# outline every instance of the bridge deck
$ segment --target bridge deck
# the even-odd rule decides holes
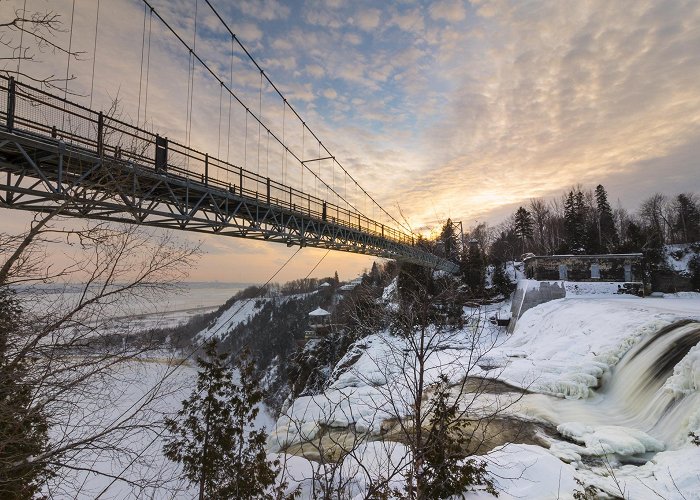
[[[347,209],[164,138],[28,86],[0,77],[0,172],[0,206],[31,211],[51,211],[60,205],[65,215],[235,236],[296,245],[317,247],[405,260],[451,272],[457,271],[455,265],[414,245],[413,236],[372,220],[357,212]]]

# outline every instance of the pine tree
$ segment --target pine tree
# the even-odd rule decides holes
[[[607,198],[607,194],[603,186],[599,184],[595,190],[595,195],[597,210],[597,226],[598,239],[597,244],[599,251],[610,252],[620,243],[614,221],[613,213]]]
[[[697,255],[690,260],[688,265],[688,269],[690,273],[690,279],[693,290],[700,292],[700,256]]]
[[[418,489],[421,493],[421,498],[449,498],[455,495],[462,495],[471,486],[480,486],[493,495],[497,495],[493,481],[488,475],[485,461],[472,458],[464,459],[464,449],[468,443],[473,432],[467,429],[468,423],[458,415],[458,406],[452,403],[449,382],[445,375],[441,373],[429,405],[432,410],[422,451],[423,466],[417,478]]]
[[[494,291],[506,298],[508,298],[515,288],[515,284],[511,282],[510,278],[507,276],[505,266],[504,264],[496,263],[493,268],[492,283]]]
[[[459,244],[459,236],[451,219],[448,219],[442,229],[439,239],[443,248],[443,257],[454,262],[459,262],[460,253]]]
[[[164,446],[165,456],[175,462],[182,464],[184,475],[191,484],[197,485],[200,499],[257,499],[274,498],[270,490],[275,480],[280,462],[267,461],[265,449],[266,435],[264,431],[251,428],[258,413],[257,405],[263,400],[263,394],[255,377],[253,363],[244,355],[239,363],[240,384],[235,384],[233,380],[233,370],[226,367],[226,354],[218,354],[216,341],[211,341],[205,347],[205,357],[197,359],[199,369],[196,387],[188,399],[183,401],[182,406],[175,419],[167,418],[164,424],[169,435]]]
[[[534,224],[531,213],[521,205],[515,213],[515,231],[522,244],[522,253],[525,253],[526,243],[532,239],[533,235]]]
[[[575,194],[573,190],[568,193],[564,203],[565,221],[566,238],[568,250],[573,253],[581,253],[585,252],[585,247],[584,243],[586,235],[585,220],[585,203],[583,193],[579,190]]]
[[[51,475],[44,462],[38,462],[30,459],[45,450],[48,442],[48,428],[45,415],[40,411],[32,407],[33,395],[33,387],[25,381],[29,369],[25,364],[14,359],[9,351],[13,336],[19,334],[22,311],[13,291],[5,286],[0,286],[0,498],[31,499],[39,492],[42,482]]]
[[[677,196],[674,205],[674,215],[673,228],[675,233],[679,235],[682,243],[693,243],[700,240],[700,208],[694,199],[692,195],[683,193]]]
[[[472,297],[483,297],[484,293],[486,270],[486,264],[483,253],[480,248],[478,241],[472,239],[469,243],[468,248],[460,263],[461,271],[464,282],[468,287]]]

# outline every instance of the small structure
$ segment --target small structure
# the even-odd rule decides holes
[[[628,254],[579,255],[564,255],[540,256],[528,255],[524,260],[526,278],[542,281],[566,281],[595,282],[599,281],[637,283],[643,281],[643,270],[642,265],[643,257],[642,253],[630,253]]]
[[[326,334],[330,328],[330,318],[331,314],[320,307],[309,313],[309,329],[305,333],[305,340],[317,339]]]
[[[344,285],[343,285],[339,288],[339,292],[344,293],[349,292],[355,289],[357,285],[353,283],[349,283]]]
[[[331,285],[331,284],[327,282],[324,282],[320,284],[318,288],[320,290],[326,289],[332,286]]]

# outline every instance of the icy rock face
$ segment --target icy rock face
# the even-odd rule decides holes
[[[621,455],[634,455],[649,452],[663,451],[665,447],[663,443],[640,430],[619,426],[588,426],[579,422],[570,422],[558,426],[557,430],[563,435],[583,444],[590,453],[597,455],[601,455],[614,453]]]
[[[564,446],[557,455],[570,460],[576,460],[576,455],[634,455],[683,447],[700,429],[700,357],[700,323],[684,320],[668,325],[646,335],[626,353],[603,380],[600,389],[595,391],[588,400],[554,400],[536,396],[526,398],[527,411],[532,415],[555,423],[559,432],[564,436],[581,444]],[[586,375],[573,372],[567,380],[566,374],[550,391],[557,392],[574,391],[591,384]],[[594,370],[588,370],[592,378],[601,378]],[[586,389],[577,390],[580,395]]]
[[[700,387],[700,344],[694,346],[682,360],[676,365],[672,376],[668,378],[664,384],[664,389],[677,397],[681,397],[698,391]]]

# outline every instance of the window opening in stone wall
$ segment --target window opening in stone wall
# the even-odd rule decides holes
[[[566,265],[564,264],[560,264],[559,267],[559,279],[562,280],[567,280],[568,278],[568,270]]]

